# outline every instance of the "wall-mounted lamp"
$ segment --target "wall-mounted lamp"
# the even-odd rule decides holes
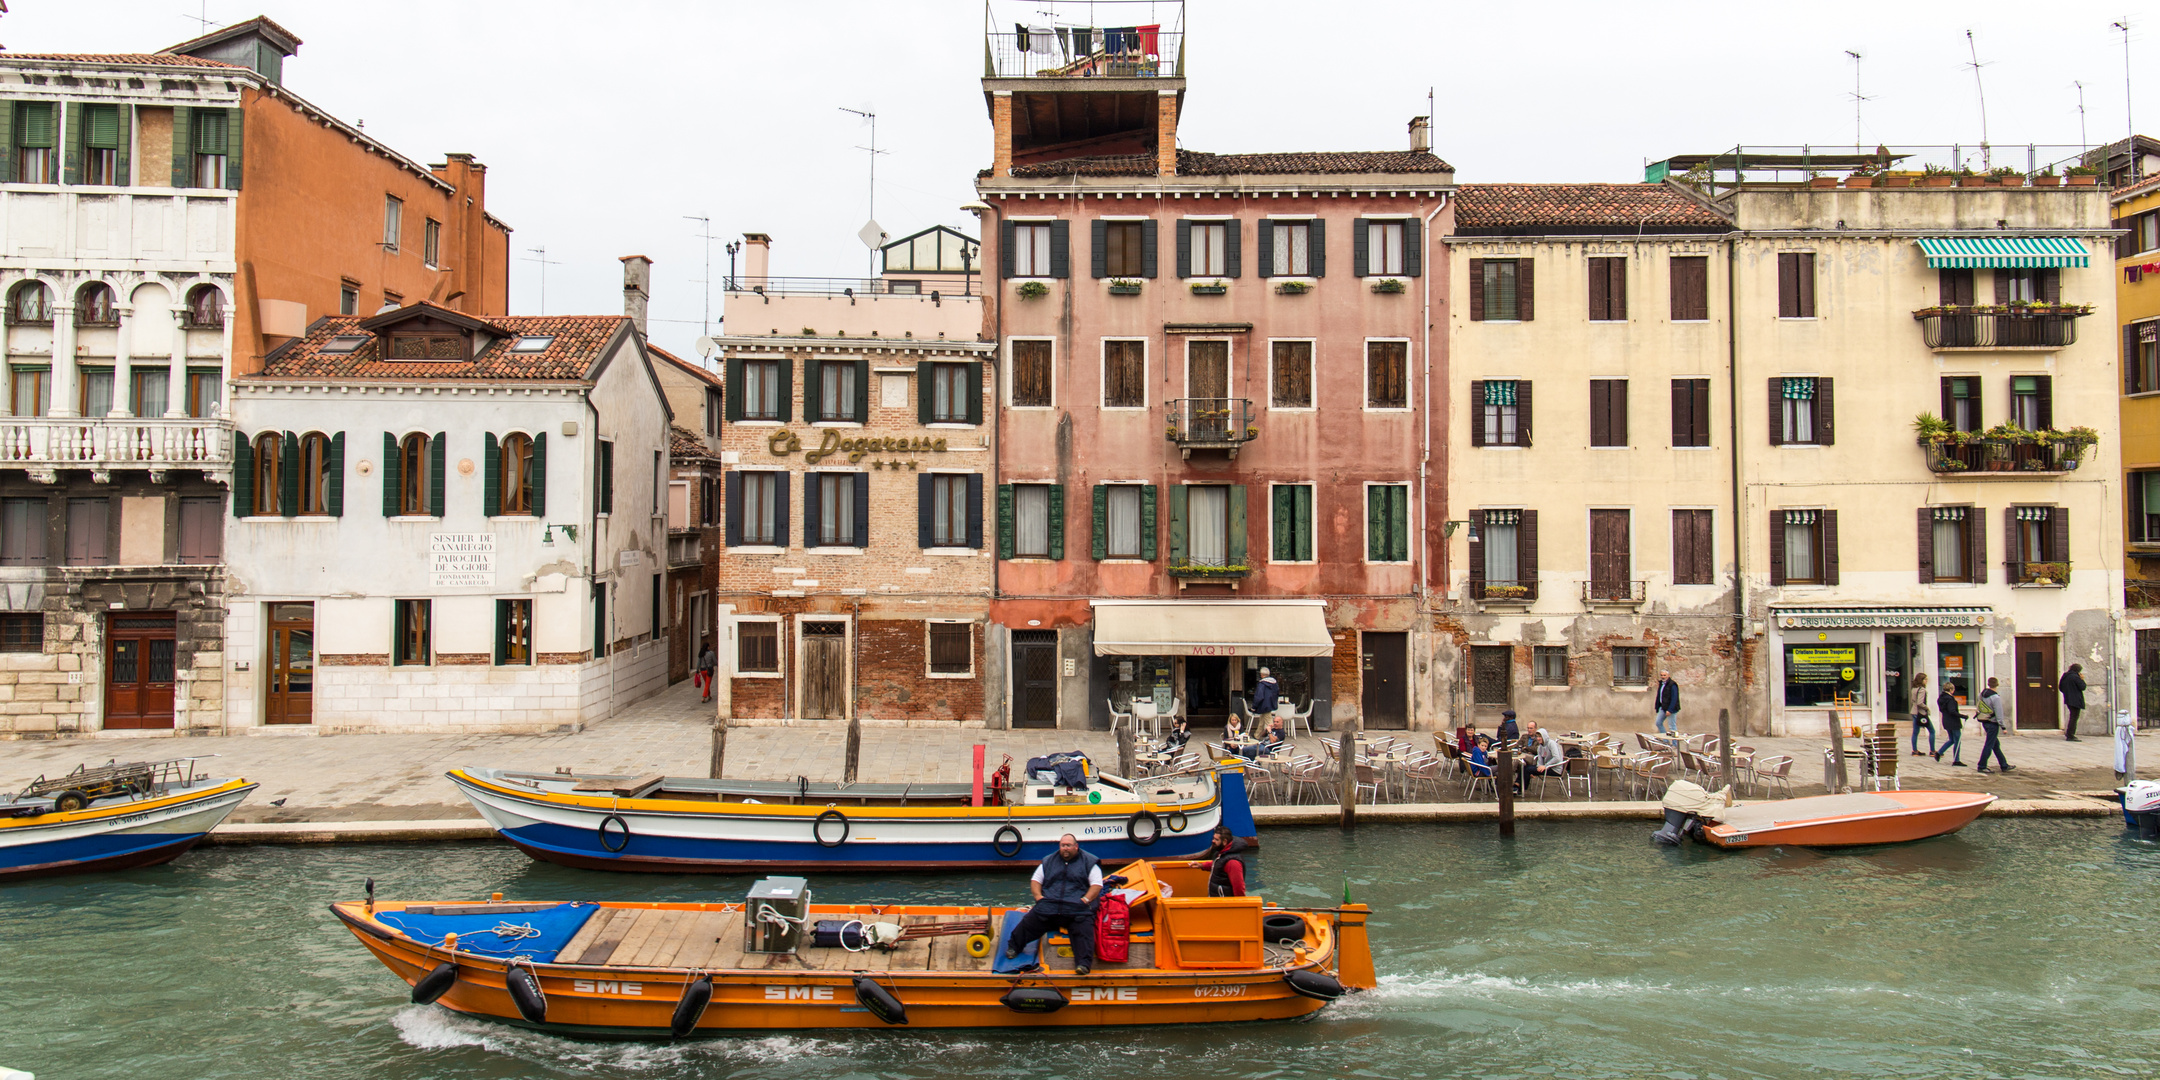
[[[570,542],[575,543],[577,539],[577,526],[573,524],[545,525],[543,533],[543,544],[551,545],[555,542],[554,533],[558,530],[563,531]]]
[[[1450,520],[1443,523],[1443,536],[1451,538],[1460,526],[1471,526],[1467,539],[1474,540],[1478,538],[1475,526],[1469,520]]]

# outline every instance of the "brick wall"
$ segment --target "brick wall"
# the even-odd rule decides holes
[[[969,624],[973,643],[973,673],[967,677],[932,677],[928,671],[927,625],[923,620],[864,620],[858,624],[857,715],[879,719],[913,719],[973,722],[983,718],[985,647],[985,626],[980,623]]]

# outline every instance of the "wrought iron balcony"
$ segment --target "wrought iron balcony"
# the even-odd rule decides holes
[[[1168,420],[1165,438],[1177,444],[1187,459],[1195,449],[1223,449],[1234,459],[1240,447],[1258,436],[1258,429],[1252,425],[1254,414],[1250,399],[1239,398],[1179,398],[1167,402]]]
[[[1585,604],[1593,606],[1614,606],[1637,607],[1646,601],[1647,582],[1642,580],[1627,580],[1605,581],[1592,579],[1582,582],[1582,599]]]
[[[233,451],[230,420],[210,418],[110,418],[0,417],[0,467],[24,468],[41,481],[50,483],[59,469],[90,470],[101,479],[115,469],[150,471],[154,477],[170,469],[191,469],[223,475],[230,472]]]
[[[2018,307],[2002,306],[1943,306],[1920,309],[1913,316],[1921,325],[1925,346],[1937,350],[1966,349],[2053,349],[2073,345],[2077,339],[2076,319],[2093,311],[2090,305],[2048,304]]]
[[[1182,31],[1153,25],[1117,29],[1064,27],[986,35],[986,78],[1154,78],[1182,76]]]
[[[1502,606],[1513,605],[1526,607],[1535,602],[1538,596],[1538,584],[1536,580],[1502,580],[1476,579],[1470,582],[1470,597],[1484,606]]]
[[[2011,561],[2006,563],[2010,583],[2016,586],[2065,588],[2070,582],[2072,566],[2067,562],[2025,562]]]
[[[2085,453],[2098,438],[2061,432],[2007,437],[1978,437],[1959,442],[1940,442],[1923,438],[1918,443],[1926,452],[1928,469],[1943,479],[2043,479],[2057,477],[2078,468]]]

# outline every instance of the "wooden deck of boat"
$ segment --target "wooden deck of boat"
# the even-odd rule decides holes
[[[839,947],[823,948],[806,945],[795,954],[745,954],[742,910],[724,911],[603,907],[593,915],[557,955],[555,963],[581,966],[728,969],[757,968],[792,971],[918,971],[989,972],[993,957],[969,957],[965,945],[969,932],[903,940],[897,949],[854,952]],[[1098,969],[1153,969],[1153,947],[1150,941],[1135,940],[1125,964],[1096,963]],[[866,915],[865,921],[890,921],[905,927],[964,921],[965,915]],[[1053,946],[1045,960],[1050,971],[1073,968],[1071,956],[1057,956]],[[1004,919],[1004,909],[998,909],[995,918]]]

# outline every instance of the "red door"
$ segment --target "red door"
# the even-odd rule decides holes
[[[169,613],[115,613],[107,616],[106,701],[106,729],[143,728],[169,729],[174,726],[176,646],[174,616]]]

